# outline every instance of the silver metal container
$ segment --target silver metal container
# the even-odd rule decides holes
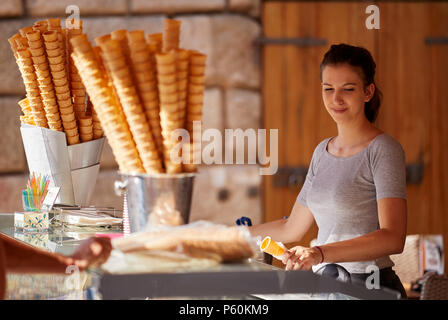
[[[130,230],[131,233],[142,231],[151,227],[151,223],[150,215],[163,205],[164,209],[171,210],[176,210],[181,214],[183,224],[187,224],[189,221],[195,173],[167,174],[120,174],[123,180],[115,182],[115,190],[118,195],[122,195],[126,192]]]

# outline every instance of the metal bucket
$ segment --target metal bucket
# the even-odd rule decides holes
[[[167,174],[157,174],[153,175],[145,174],[124,174],[120,173],[122,181],[115,181],[115,190],[118,195],[126,194],[130,231],[132,233],[142,231],[151,227],[151,222],[149,215],[155,211],[162,203],[170,209],[176,210],[181,214],[183,224],[187,224],[189,221],[195,173]]]

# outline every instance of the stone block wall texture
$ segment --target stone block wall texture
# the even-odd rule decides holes
[[[28,169],[20,133],[20,109],[17,102],[25,96],[24,86],[7,40],[21,28],[48,17],[58,17],[63,20],[73,13],[66,8],[75,4],[79,9],[85,31],[91,40],[100,35],[119,29],[143,29],[147,33],[162,32],[165,17],[182,20],[180,46],[189,49],[194,48],[207,54],[206,84],[202,129],[218,129],[224,137],[224,128],[258,129],[261,125],[260,51],[255,40],[262,34],[260,19],[261,0],[74,0],[3,0],[0,10],[0,213],[12,212],[21,208],[20,192],[25,186],[28,174]],[[231,225],[240,216],[250,216],[256,224],[262,221],[261,188],[262,178],[259,174],[257,165],[212,165],[201,165],[195,180],[190,221],[205,220]],[[110,146],[106,142],[100,161],[101,170],[96,183],[94,196],[91,201],[92,205],[122,208],[122,198],[114,195],[113,182],[120,179]]]

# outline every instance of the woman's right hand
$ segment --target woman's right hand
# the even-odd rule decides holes
[[[296,246],[286,251],[282,256],[282,261],[285,265],[285,270],[311,270],[313,265],[316,265],[320,263],[322,259],[322,256],[319,250],[313,247],[313,248],[304,247],[300,246]]]

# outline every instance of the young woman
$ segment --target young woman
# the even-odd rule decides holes
[[[375,127],[374,123],[379,111],[381,94],[375,85],[374,79],[376,65],[371,55],[366,49],[345,44],[333,45],[325,55],[320,67],[323,101],[326,109],[337,125],[338,135],[324,140],[315,148],[306,178],[288,219],[281,219],[249,228],[253,236],[271,236],[274,240],[287,243],[300,241],[315,220],[318,227],[317,246],[311,248],[299,246],[291,248],[282,256],[287,270],[315,270],[329,263],[336,263],[344,267],[351,275],[352,280],[364,281],[371,273],[371,265],[380,268],[380,285],[400,292],[405,299],[406,293],[398,277],[392,269],[393,263],[389,255],[401,253],[405,244],[407,216],[406,189],[405,154],[401,146],[394,138]]]

